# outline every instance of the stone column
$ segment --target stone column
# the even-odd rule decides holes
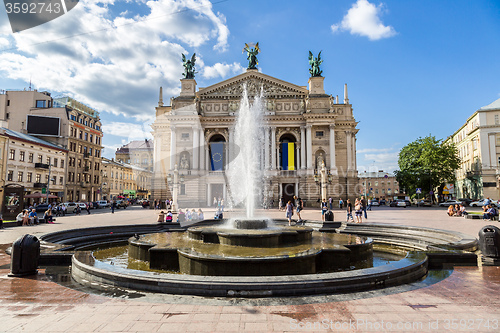
[[[330,127],[330,143],[329,141],[330,147],[330,168],[331,172],[333,175],[337,175],[336,157],[335,154],[335,134],[334,127],[336,126],[332,124],[328,127]]]
[[[345,132],[346,136],[346,142],[347,148],[346,146],[347,152],[347,171],[350,171],[352,168],[352,154],[351,131],[347,131]]]
[[[294,151],[295,157],[294,166],[294,170],[298,170],[300,168],[299,163],[300,150],[300,146],[299,144],[295,143],[295,153]],[[296,160],[296,164],[295,162]]]
[[[227,143],[228,149],[228,154],[226,160],[226,170],[229,169],[228,167],[231,161],[233,160],[234,156],[234,127],[230,127],[229,129],[228,127],[229,137],[229,142]]]
[[[199,130],[199,145],[200,161],[199,159],[200,170],[204,170],[206,169],[205,158],[205,146],[204,131],[201,127]]]
[[[206,170],[210,171],[211,170],[210,165],[210,153],[208,143],[206,147],[205,145],[205,157],[206,155],[205,162]]]
[[[313,168],[313,164],[312,145],[312,125],[306,125],[306,133],[307,155],[307,169],[312,170]]]
[[[195,127],[193,129],[193,139],[192,137],[193,145],[193,160],[192,169],[195,170],[199,169],[199,129]]]
[[[354,133],[351,133],[352,139],[351,137],[352,149],[352,170],[356,170],[356,138]]]
[[[277,169],[276,168],[277,164],[276,163],[277,158],[276,151],[276,127],[274,126],[272,127],[271,128],[271,150],[272,154],[271,163],[271,170]]]
[[[170,126],[171,132],[170,152],[170,170],[174,170],[175,165],[176,161],[176,130],[175,126]]]
[[[265,127],[264,130],[264,170],[269,170],[269,131],[269,127]]]
[[[301,164],[300,167],[301,169],[305,169],[306,167],[306,152],[305,127],[303,126],[302,125],[300,129],[301,131],[301,139],[300,137],[301,143],[301,151],[300,160]]]

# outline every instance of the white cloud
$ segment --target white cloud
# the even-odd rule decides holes
[[[183,72],[180,53],[192,53],[191,49],[207,45],[222,52],[226,49],[229,32],[223,15],[214,12],[209,0],[157,0],[153,1],[133,0],[122,0],[140,6],[144,14],[131,17],[115,16],[108,7],[109,3],[116,5],[121,1],[105,0],[84,0],[68,13],[43,25],[14,34],[0,32],[0,44],[7,37],[14,49],[0,51],[0,72],[2,76],[31,82],[36,89],[50,91],[57,95],[66,94],[98,110],[134,117],[141,120],[153,113],[158,99],[158,89],[162,85],[165,100],[179,93],[179,81]],[[201,70],[204,62],[197,62],[197,67]]]
[[[129,141],[136,140],[150,139],[152,138],[150,125],[144,124],[141,126],[135,123],[115,122],[105,123],[102,125],[103,133],[117,136],[126,137]]]
[[[367,37],[371,40],[377,40],[394,36],[396,32],[393,27],[384,25],[379,16],[382,12],[383,8],[382,4],[376,6],[366,0],[358,0],[348,11],[341,22],[338,24],[333,24],[331,27],[332,32],[335,33],[342,31],[348,31],[354,35],[358,35]]]
[[[203,77],[207,79],[211,79],[219,77],[224,78],[230,74],[240,74],[246,70],[238,63],[234,62],[233,64],[227,64],[217,63],[212,66],[208,66],[204,67]]]

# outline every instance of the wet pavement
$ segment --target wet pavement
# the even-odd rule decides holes
[[[241,332],[316,332],[329,331],[352,332],[388,331],[399,332],[500,332],[500,266],[456,267],[450,270],[431,271],[427,279],[408,285],[380,290],[352,294],[270,299],[223,299],[141,293],[127,290],[111,290],[105,293],[92,292],[72,283],[66,269],[40,268],[37,275],[20,278],[8,277],[11,259],[4,251],[16,239],[27,232],[36,235],[59,230],[106,225],[149,223],[155,222],[158,211],[134,208],[112,214],[104,210],[96,214],[58,218],[56,224],[27,227],[16,227],[0,230],[0,315],[0,332]],[[500,226],[499,222],[446,217],[446,209],[430,208],[398,208],[378,207],[369,213],[367,222],[404,224],[459,231],[475,237],[483,226],[489,224]],[[320,218],[318,210],[305,210],[302,217],[308,219]],[[284,218],[284,212],[269,210],[264,213],[273,218]],[[336,210],[335,220],[343,220],[346,213]],[[214,212],[208,209],[204,216],[209,217]]]

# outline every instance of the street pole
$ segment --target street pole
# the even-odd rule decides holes
[[[173,198],[172,213],[175,213],[178,206],[178,183],[179,173],[178,169],[177,164],[175,164],[174,169],[174,177],[173,182],[174,180],[173,187]]]
[[[51,163],[49,160],[49,166],[48,170],[49,168],[48,181],[47,185],[46,202],[48,206],[49,203],[50,183],[51,177],[50,179],[51,171]]]

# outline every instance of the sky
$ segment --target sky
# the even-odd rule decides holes
[[[151,138],[151,128],[158,100],[159,86],[163,87],[164,102],[179,94],[182,75],[182,53],[189,57],[196,52],[196,81],[200,89],[244,72],[248,63],[242,49],[245,43],[260,42],[259,70],[265,74],[305,87],[309,77],[308,52],[322,52],[325,93],[343,98],[343,87],[346,82],[357,125],[357,163],[359,172],[382,170],[391,172],[397,169],[398,152],[404,146],[420,137],[431,135],[443,140],[459,129],[474,112],[500,98],[500,1],[426,0],[312,0],[306,1],[284,0],[124,0],[84,0],[66,14],[47,23],[13,34],[5,9],[0,9],[0,90],[32,88],[51,92],[53,97],[70,96],[99,111],[102,123],[104,156],[111,158],[117,148],[130,141]]]

